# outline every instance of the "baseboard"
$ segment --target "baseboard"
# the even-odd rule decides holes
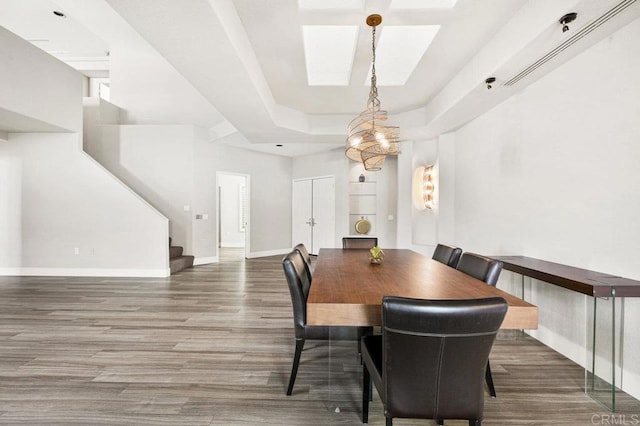
[[[170,269],[109,269],[87,268],[28,268],[0,268],[0,276],[52,276],[85,277],[170,277]]]
[[[224,243],[226,242],[223,242],[219,245],[223,248],[243,248],[245,247],[245,243],[243,242],[234,243],[230,242]]]
[[[248,256],[248,258],[255,258],[272,256],[279,255],[284,255],[288,253],[292,250],[291,248],[287,248],[285,249],[281,249],[265,251],[255,252],[250,252]]]
[[[217,256],[213,256],[211,257],[207,257],[195,258],[194,261],[194,266],[208,264],[214,263],[218,263],[219,261],[219,257]]]

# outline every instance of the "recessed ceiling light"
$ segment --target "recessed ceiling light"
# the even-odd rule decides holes
[[[55,10],[54,9],[53,14],[59,17],[62,17],[63,18],[67,16],[62,12]]]
[[[397,86],[405,84],[440,29],[440,25],[412,25],[410,26],[387,26],[383,28],[379,43],[376,49],[376,69],[378,74],[377,83],[381,86]],[[370,84],[371,69],[367,78],[366,84]]]
[[[349,84],[359,30],[359,26],[341,26],[303,25],[303,37],[308,84],[312,86],[345,86]]]

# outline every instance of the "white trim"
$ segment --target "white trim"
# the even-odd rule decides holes
[[[168,240],[169,219],[139,194],[99,162],[80,147],[80,153],[95,166],[102,170],[106,174],[137,200],[143,204],[150,210],[154,212],[158,217],[166,222],[167,234],[167,242]],[[120,125],[110,125],[117,127],[124,127]],[[81,134],[80,140],[83,141]]]
[[[251,241],[251,175],[249,174],[232,172],[216,171],[216,190],[215,194],[216,198],[216,214],[217,218],[216,223],[216,244],[220,243],[222,245],[220,234],[220,208],[221,204],[220,195],[220,175],[227,175],[240,176],[245,178],[247,199],[247,216],[248,220],[245,229],[245,240],[244,244],[245,252],[245,258],[251,258],[251,249],[250,247]]]
[[[170,269],[110,269],[88,268],[28,268],[0,268],[0,276],[51,276],[96,277],[170,277]]]
[[[201,265],[214,263],[218,263],[219,261],[219,257],[217,256],[213,256],[211,257],[207,257],[195,258],[194,261],[193,265],[196,266]]]
[[[221,247],[224,248],[243,248],[245,247],[245,243],[243,242],[221,242]]]
[[[332,178],[336,179],[335,178],[335,175],[322,175],[324,176],[320,176],[308,177],[292,179],[293,182],[303,181],[319,179]]]
[[[281,249],[264,251],[256,252],[250,252],[247,258],[250,258],[248,259],[263,257],[279,255],[284,255],[290,252],[292,248],[287,248],[285,249]]]

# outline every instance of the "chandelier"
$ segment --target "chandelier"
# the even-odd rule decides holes
[[[372,29],[372,52],[371,85],[366,109],[349,123],[345,152],[346,156],[351,160],[363,163],[366,170],[375,171],[380,170],[387,155],[398,155],[400,151],[400,127],[385,125],[387,118],[387,111],[381,110],[376,83],[375,54],[376,26],[382,22],[382,16],[374,14],[367,17],[366,22]]]

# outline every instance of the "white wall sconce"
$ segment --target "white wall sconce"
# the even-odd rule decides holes
[[[413,184],[413,202],[417,210],[433,209],[436,205],[435,194],[435,169],[433,165],[418,167],[414,172],[412,186]]]

